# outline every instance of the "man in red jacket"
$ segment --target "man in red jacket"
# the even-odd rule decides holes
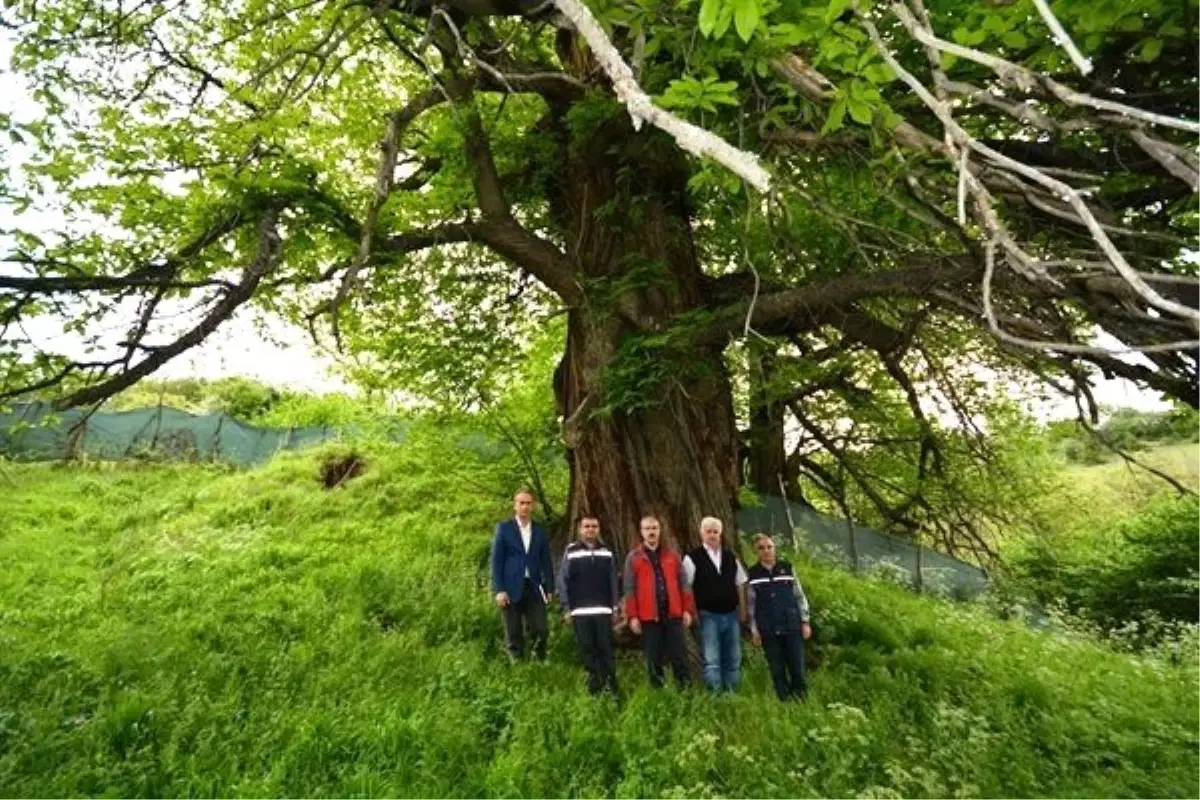
[[[660,546],[661,526],[657,518],[647,515],[640,521],[640,531],[643,543],[628,554],[624,567],[625,611],[631,633],[643,636],[643,646],[651,687],[663,687],[664,677],[661,661],[664,648],[670,660],[677,685],[684,688],[691,683],[687,666],[684,628],[690,627],[694,614],[694,600],[691,591],[685,589],[682,561],[677,552],[667,547]]]

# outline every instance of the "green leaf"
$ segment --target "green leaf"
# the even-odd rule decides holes
[[[827,25],[831,24],[840,17],[847,10],[851,7],[853,0],[830,0],[824,18]]]
[[[770,26],[770,33],[772,46],[783,48],[791,47],[812,39],[819,34],[819,30],[809,27],[791,23],[783,23]]]
[[[702,35],[709,38],[713,32],[723,0],[703,0],[700,10],[699,19],[699,29]]]
[[[1144,41],[1141,46],[1140,55],[1141,60],[1147,62],[1153,62],[1160,56],[1163,49],[1164,44],[1162,40],[1157,38],[1151,38]]]
[[[865,125],[870,123],[873,114],[871,106],[865,102],[855,98],[851,98],[848,104],[849,112],[851,117],[855,122]]]
[[[987,34],[984,30],[973,31],[961,25],[952,32],[952,39],[957,43],[967,46],[977,46],[987,39]]]
[[[843,125],[844,119],[847,109],[847,102],[846,98],[842,97],[835,101],[831,107],[825,123],[822,129],[821,134],[827,134],[839,130]]]
[[[728,30],[733,17],[733,6],[728,2],[722,2],[717,17],[711,37],[715,40],[723,37]]]
[[[982,27],[987,33],[1002,34],[1009,29],[1009,21],[1002,15],[992,13],[985,16]]]
[[[703,93],[705,98],[712,103],[735,106],[739,104],[737,92],[738,84],[734,81],[717,82],[709,79],[704,81]]]
[[[1005,46],[1015,49],[1022,49],[1026,47],[1028,43],[1027,37],[1019,31],[1008,31],[1002,37],[1002,41]]]
[[[886,107],[883,111],[880,123],[885,130],[892,130],[904,122],[904,118],[889,107]]]
[[[1119,19],[1115,26],[1118,31],[1129,32],[1142,30],[1144,27],[1144,21],[1140,15],[1134,14],[1129,14]]]
[[[759,0],[734,0],[734,20],[737,33],[744,42],[748,42],[753,34],[759,22],[761,11]]]
[[[880,85],[888,83],[896,79],[896,75],[888,65],[881,63],[877,63],[869,66],[862,72],[863,77],[875,84]]]

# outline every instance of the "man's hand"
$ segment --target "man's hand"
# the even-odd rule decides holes
[[[812,631],[810,624],[807,622],[801,622],[801,628],[802,638],[805,640],[811,639]]]
[[[753,645],[757,647],[762,646],[762,640],[760,632],[756,630],[751,632],[751,640]]]
[[[692,622],[692,617],[690,613],[685,611],[682,618],[684,627],[687,628],[691,626]]]
[[[640,635],[642,631],[642,627],[639,618],[631,618],[629,621],[629,628],[631,632],[635,635]]]
[[[495,594],[495,603],[500,608],[504,608],[508,606],[511,601],[507,592],[502,591]]]

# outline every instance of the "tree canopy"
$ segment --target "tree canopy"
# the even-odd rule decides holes
[[[1032,378],[1076,397],[1083,415],[1096,417],[1088,382],[1097,374],[1127,378],[1194,407],[1197,403],[1197,3],[1156,0],[794,0],[385,0],[24,2],[1,12],[13,44],[12,71],[26,79],[38,110],[0,118],[10,142],[2,194],[16,221],[0,275],[0,400],[41,391],[65,407],[102,402],[197,345],[243,306],[279,311],[355,357],[356,377],[466,408],[488,405],[551,319],[568,318],[555,384],[561,430],[572,464],[571,509],[593,508],[627,526],[641,509],[668,507],[667,523],[685,537],[705,512],[728,518],[739,487],[862,497],[892,525],[954,540],[959,457],[992,459],[979,419],[1004,405],[993,388]],[[56,352],[23,324],[53,316],[91,345],[88,356]],[[51,231],[21,223],[33,209],[53,216]],[[894,460],[909,476],[900,484],[877,472]]]

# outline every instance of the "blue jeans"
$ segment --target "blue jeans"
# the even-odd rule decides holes
[[[699,611],[704,680],[709,689],[716,691],[723,690],[733,691],[738,687],[740,676],[740,629],[737,612],[719,613]]]

